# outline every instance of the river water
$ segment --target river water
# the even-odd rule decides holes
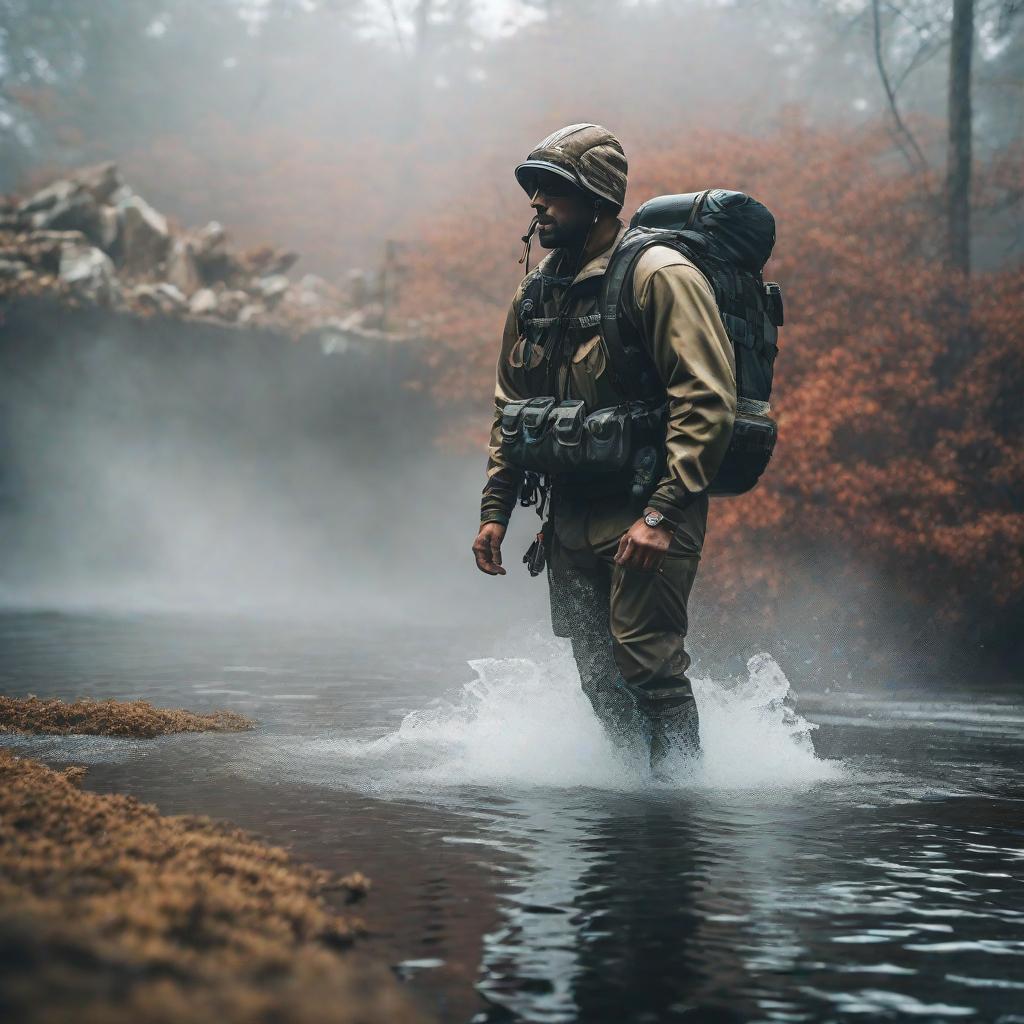
[[[88,763],[90,788],[135,794],[169,813],[203,813],[241,825],[323,867],[370,874],[375,886],[362,911],[371,931],[363,953],[383,958],[446,1021],[506,1022],[817,1021],[945,1020],[1024,1022],[1024,804],[1019,772],[1024,710],[1019,690],[995,689],[978,680],[866,692],[853,680],[834,690],[793,693],[783,667],[766,654],[754,655],[744,677],[698,681],[706,758],[700,770],[654,785],[606,742],[579,689],[566,644],[536,631],[486,638],[463,630],[335,621],[295,623],[158,614],[140,616],[9,612],[0,615],[0,674],[5,694],[145,698],[164,706],[232,708],[260,721],[256,733],[119,741],[102,738],[7,738],[18,749],[51,763]]]

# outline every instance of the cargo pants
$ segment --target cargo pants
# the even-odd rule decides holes
[[[709,497],[703,493],[682,514],[660,571],[651,573],[613,564],[621,535],[640,517],[637,507],[617,496],[595,500],[557,493],[553,494],[548,555],[548,575],[553,633],[570,639],[582,686],[603,726],[616,741],[630,743],[643,736],[652,715],[693,698],[688,672],[692,660],[684,645],[688,627],[687,603],[697,572],[706,530]]]

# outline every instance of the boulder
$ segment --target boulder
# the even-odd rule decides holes
[[[72,243],[77,244],[85,244],[87,240],[84,234],[77,230],[38,230],[30,233],[25,239],[26,244],[55,244],[60,245]]]
[[[120,220],[118,212],[114,207],[102,204],[99,208],[99,235],[97,244],[114,259],[119,258]]]
[[[124,184],[120,184],[109,197],[106,204],[118,208],[126,204],[134,195],[133,189]]]
[[[20,204],[18,211],[22,214],[34,214],[51,208],[62,202],[69,200],[81,188],[76,183],[68,179],[61,179],[37,191],[27,200]]]
[[[9,259],[12,252],[15,258],[31,265],[32,267],[53,275],[59,275],[61,259],[65,248],[80,249],[91,249],[91,244],[81,232],[75,231],[64,232],[52,231],[42,231],[18,236],[15,240],[15,244],[6,250]]]
[[[268,307],[272,307],[277,304],[290,287],[290,281],[282,273],[258,278],[254,283],[254,290],[261,297]]]
[[[80,243],[72,242],[62,245],[59,267],[59,279],[77,296],[99,305],[110,305],[118,295],[118,284],[113,263],[107,255],[98,248]]]
[[[243,271],[238,259],[228,251],[226,232],[220,223],[211,221],[204,227],[190,236],[194,244],[194,257],[203,283],[208,284],[219,282],[234,283]]]
[[[276,253],[274,259],[264,268],[263,272],[264,276],[273,276],[285,274],[289,270],[299,261],[300,255],[296,252],[288,250],[284,250]]]
[[[226,290],[218,296],[217,314],[227,320],[234,321],[245,306],[249,304],[249,297],[243,290]]]
[[[97,204],[109,204],[113,195],[123,184],[117,165],[111,161],[79,169],[73,174],[72,180],[86,190]]]
[[[102,246],[102,223],[99,205],[85,189],[76,186],[76,190],[49,206],[31,214],[31,226],[38,231],[81,231],[94,245]]]
[[[299,260],[299,254],[292,251],[275,249],[265,245],[247,250],[240,255],[240,262],[243,268],[250,276],[259,277],[267,277],[286,273]]]
[[[195,254],[195,244],[190,238],[179,238],[174,243],[167,261],[165,273],[166,280],[178,288],[185,296],[190,296],[202,287],[202,282]]]
[[[198,316],[210,316],[216,314],[218,306],[218,297],[216,292],[209,288],[201,288],[192,295],[189,304],[189,310],[191,314]]]
[[[254,325],[258,323],[265,311],[260,305],[251,303],[244,306],[239,312],[237,318],[238,325]]]
[[[128,271],[135,274],[151,274],[163,261],[166,256],[170,242],[169,228],[166,218],[138,196],[132,196],[119,207],[121,234],[122,262]]]
[[[135,306],[145,312],[155,312],[165,315],[176,315],[186,311],[188,304],[186,298],[178,288],[171,284],[164,282],[154,284],[146,284],[138,285],[130,292],[130,298]]]
[[[0,255],[0,279],[17,279],[26,271],[32,272],[28,264],[16,259],[10,259]]]
[[[305,307],[315,308],[328,302],[330,298],[330,287],[324,279],[314,274],[305,274],[294,289],[299,304]]]

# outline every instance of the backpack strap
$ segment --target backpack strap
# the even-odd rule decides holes
[[[625,309],[625,292],[627,285],[631,286],[636,264],[644,251],[653,244],[665,244],[666,239],[662,234],[640,229],[635,235],[632,230],[623,239],[613,254],[603,276],[598,306],[602,333],[612,378],[619,390],[632,399],[660,398],[664,396],[664,387],[657,372],[651,355],[636,325],[632,323]]]

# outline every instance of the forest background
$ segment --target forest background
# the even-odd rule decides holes
[[[651,195],[717,186],[748,191],[773,209],[779,225],[777,248],[764,276],[782,282],[787,308],[773,398],[782,437],[771,472],[755,493],[717,504],[702,577],[712,581],[711,642],[722,642],[744,617],[783,634],[810,606],[824,625],[816,641],[885,673],[892,648],[930,658],[985,652],[1010,666],[1019,658],[1024,589],[1024,246],[1021,197],[1024,192],[1024,5],[1010,1],[639,0],[221,0],[0,0],[0,189],[20,192],[84,163],[114,158],[137,190],[183,223],[225,222],[243,243],[267,241],[302,251],[304,268],[335,279],[393,253],[394,303],[427,331],[435,391],[451,412],[445,441],[482,461],[500,324],[522,270],[516,263],[530,212],[510,170],[540,138],[563,124],[589,120],[607,125],[622,138],[631,166],[624,220]]]

